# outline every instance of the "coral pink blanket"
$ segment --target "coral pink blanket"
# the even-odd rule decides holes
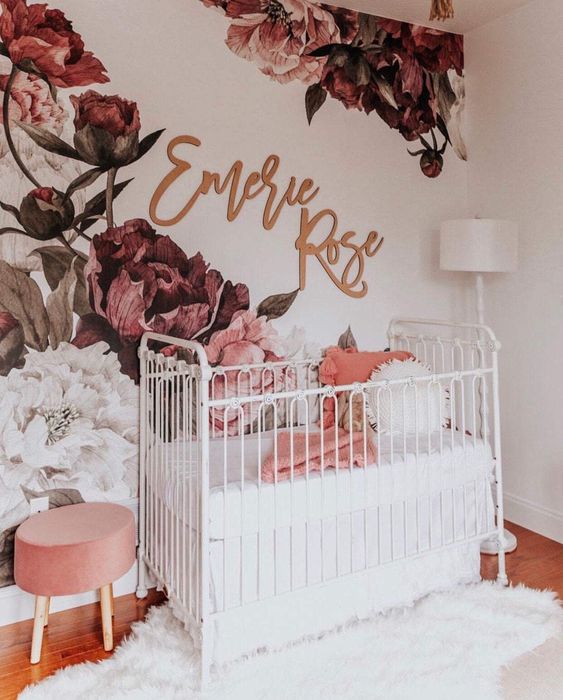
[[[309,457],[308,468],[309,472],[321,471],[321,458],[324,452],[324,468],[336,467],[337,460],[336,449],[336,441],[337,435],[334,429],[326,429],[324,433],[324,442],[321,448],[321,433],[309,433]],[[353,466],[364,467],[364,439],[363,432],[355,432],[350,436],[349,431],[341,429],[338,432],[338,468],[350,468],[351,460]],[[291,435],[288,431],[278,434],[277,444],[278,448],[277,471],[277,481],[290,480],[292,472],[291,445]],[[293,477],[302,476],[307,472],[306,452],[306,432],[293,432]],[[262,466],[262,480],[266,482],[274,482],[276,478],[276,462],[274,452],[266,457]],[[376,450],[368,435],[366,447],[367,464],[373,463],[376,459]],[[352,438],[352,461],[351,456],[350,437]]]

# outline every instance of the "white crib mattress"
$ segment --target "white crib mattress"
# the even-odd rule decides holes
[[[379,454],[378,465],[372,464],[364,468],[344,469],[325,469],[323,477],[319,473],[274,484],[259,480],[259,466],[272,449],[274,432],[263,433],[260,439],[256,436],[210,440],[210,493],[209,497],[210,539],[219,540],[298,527],[353,513],[368,511],[380,512],[383,505],[400,514],[405,522],[415,510],[437,510],[430,519],[441,523],[444,509],[449,509],[452,522],[461,513],[460,527],[473,527],[478,516],[485,529],[493,514],[488,481],[493,469],[493,458],[489,443],[454,431],[444,430],[427,437],[400,439],[383,436],[373,438]],[[175,512],[194,526],[197,518],[195,443],[190,460],[190,447],[180,441],[158,445],[147,457],[148,478],[155,493]]]

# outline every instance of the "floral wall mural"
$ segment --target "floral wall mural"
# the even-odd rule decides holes
[[[397,130],[406,141],[419,143],[407,152],[420,159],[420,169],[427,177],[436,178],[443,170],[445,149],[452,147],[458,157],[465,160],[467,156],[460,128],[460,120],[465,96],[463,78],[463,36],[304,0],[201,0],[205,6],[220,10],[229,22],[225,43],[233,53],[255,64],[263,74],[283,85],[295,80],[307,87],[304,98],[306,116],[310,124],[314,115],[324,104],[328,96],[341,102],[345,108],[379,116],[390,128]]]
[[[283,339],[270,321],[288,311],[297,293],[273,295],[251,310],[248,286],[229,281],[207,263],[200,252],[189,254],[141,218],[118,222],[113,205],[132,180],[122,176],[123,169],[142,158],[159,139],[162,129],[141,137],[141,116],[136,102],[81,87],[110,82],[105,67],[86,47],[69,19],[60,10],[19,0],[0,1],[2,128],[0,166],[3,186],[0,204],[3,214],[0,230],[0,546],[0,587],[12,583],[13,537],[17,525],[28,515],[30,498],[47,494],[51,507],[88,500],[125,500],[137,494],[138,450],[138,342],[147,329],[205,343],[212,364],[235,364],[296,356],[303,351],[304,336],[300,330]]]

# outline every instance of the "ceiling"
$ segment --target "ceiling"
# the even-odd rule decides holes
[[[433,26],[457,33],[465,33],[521,6],[526,4],[532,0],[454,0],[455,18],[444,22],[428,22],[431,0],[336,0],[333,4],[368,13],[429,26]]]

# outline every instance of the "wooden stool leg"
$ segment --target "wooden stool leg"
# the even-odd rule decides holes
[[[109,584],[100,588],[100,597],[102,621],[103,638],[104,648],[107,651],[111,651],[113,648],[112,611],[112,601],[111,584]]]
[[[111,612],[113,618],[115,615],[114,605],[114,601],[113,582],[111,585],[110,583],[111,601]]]
[[[46,607],[45,614],[44,627],[48,626],[49,615],[50,611],[50,602],[51,598],[47,597]]]
[[[33,629],[31,652],[30,660],[31,664],[35,664],[40,661],[43,632],[48,601],[48,597],[44,596],[36,596],[35,609],[35,613]]]

